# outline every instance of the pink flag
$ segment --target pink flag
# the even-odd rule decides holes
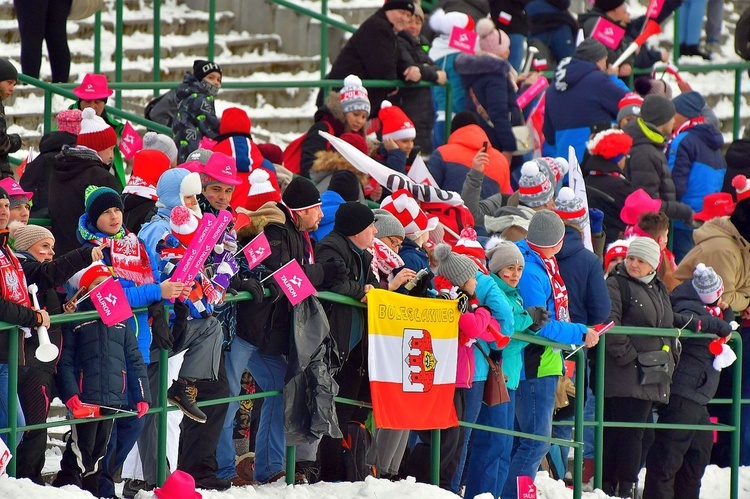
[[[184,256],[171,276],[170,281],[186,283],[191,283],[195,277],[202,268],[217,242],[223,234],[225,230],[232,218],[231,214],[225,210],[221,210],[216,217],[209,213],[204,214],[200,224],[185,252]]]
[[[594,27],[591,37],[599,41],[610,49],[616,49],[620,44],[626,31],[621,27],[602,17],[600,17]]]
[[[517,104],[519,108],[523,109],[531,103],[535,99],[537,95],[545,89],[549,85],[548,80],[544,77],[539,77],[535,83],[525,90],[522,94],[517,97]]]
[[[305,274],[299,263],[295,260],[291,260],[272,274],[273,277],[293,306],[315,293],[315,289]]]
[[[243,248],[243,252],[247,259],[249,269],[253,269],[271,254],[271,250],[270,245],[265,234],[262,232],[254,238]]]
[[[477,33],[472,30],[468,30],[454,25],[449,41],[449,47],[454,48],[466,53],[474,54],[476,47]]]
[[[126,122],[123,129],[119,148],[126,160],[129,160],[133,158],[135,154],[143,148],[143,140],[136,130],[132,127],[130,123]]]
[[[517,476],[517,495],[518,499],[537,499],[537,489],[532,478],[528,476]]]
[[[132,310],[127,300],[122,287],[119,282],[112,278],[108,278],[93,289],[90,295],[93,303],[96,309],[100,314],[102,320],[107,326],[111,326],[127,319],[133,316]]]
[[[650,0],[648,6],[646,13],[646,19],[656,19],[659,15],[662,9],[664,4],[664,0]]]

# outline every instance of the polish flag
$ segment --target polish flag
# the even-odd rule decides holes
[[[505,25],[509,25],[512,19],[512,15],[506,12],[503,11],[498,15],[498,19],[497,19],[499,23]]]

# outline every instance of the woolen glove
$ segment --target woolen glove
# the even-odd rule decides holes
[[[604,213],[600,210],[596,208],[589,208],[589,216],[591,231],[592,234],[598,234],[603,231],[603,227]]]
[[[161,350],[171,350],[174,344],[174,338],[168,324],[163,303],[159,301],[148,306],[148,316],[151,320],[152,342],[151,347]]]
[[[348,270],[344,262],[337,260],[333,260],[322,263],[324,277],[323,286],[326,287],[330,287],[336,284],[345,282],[348,278]]]
[[[533,330],[537,331],[546,325],[549,321],[549,311],[545,308],[541,306],[533,306],[526,309],[532,319]]]
[[[149,409],[149,404],[144,401],[140,401],[142,402],[138,402],[136,406],[137,410],[137,418],[141,418],[146,414]]]
[[[233,287],[240,291],[248,291],[252,296],[252,301],[254,304],[258,304],[264,299],[264,292],[263,285],[258,280],[250,278],[242,278],[233,281]]]
[[[82,404],[80,400],[79,395],[76,394],[71,397],[65,403],[66,407],[72,412],[78,409],[82,408]]]
[[[459,290],[457,298],[458,302],[458,309],[461,314],[466,313],[469,309],[469,296],[463,291]]]

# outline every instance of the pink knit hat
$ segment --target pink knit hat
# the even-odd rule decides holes
[[[74,135],[78,135],[81,127],[82,113],[80,109],[67,109],[59,112],[56,118],[58,131],[62,131],[70,133]]]
[[[475,30],[479,37],[479,50],[499,57],[507,57],[511,42],[507,34],[503,31],[496,29],[494,24],[490,19],[484,18],[477,21]]]

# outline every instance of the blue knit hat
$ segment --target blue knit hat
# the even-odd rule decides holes
[[[85,199],[85,210],[90,222],[95,224],[102,213],[111,208],[115,207],[123,211],[124,207],[120,195],[114,190],[108,187],[100,187],[92,185],[86,188]]]
[[[701,94],[695,91],[692,91],[683,93],[673,99],[673,103],[675,107],[676,113],[677,113],[689,119],[697,118],[697,117],[702,116],[703,110],[706,104],[705,100]]]

